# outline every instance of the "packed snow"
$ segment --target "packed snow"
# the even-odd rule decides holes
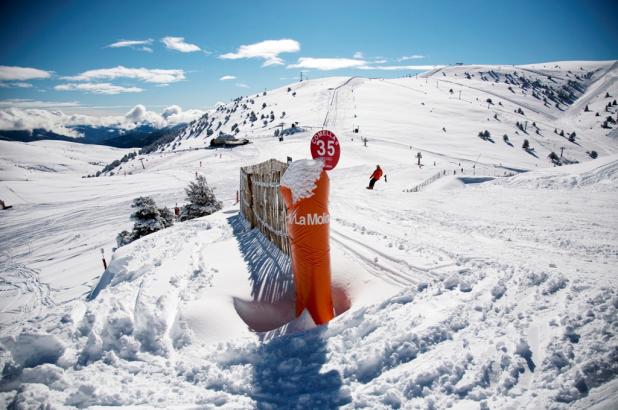
[[[316,184],[323,169],[324,163],[320,160],[308,160],[310,159],[292,162],[281,178],[281,185],[291,189],[293,203],[295,203],[301,199],[311,197],[317,185]]]
[[[601,123],[618,108],[595,117],[618,92],[615,62],[560,62],[522,66],[453,66],[402,79],[328,78],[302,82],[223,105],[181,131],[177,139],[149,154],[141,154],[98,178],[82,178],[131,151],[61,142],[0,143],[0,198],[14,208],[0,212],[1,263],[0,342],[0,408],[125,406],[168,408],[511,408],[615,408],[618,402],[618,288],[616,281],[618,254],[618,142]],[[272,330],[252,331],[236,312],[234,298],[255,302],[265,316],[292,304],[294,284],[289,258],[244,221],[235,203],[240,167],[271,159],[308,159],[310,137],[323,126],[337,134],[342,149],[338,167],[330,172],[331,253],[336,319],[318,328],[305,316]],[[151,195],[160,207],[184,204],[184,189],[197,173],[205,176],[224,206],[221,211],[153,233],[113,251],[116,234],[130,226],[131,201],[138,196]],[[227,134],[235,123],[252,143],[231,149],[208,149],[218,123]],[[373,191],[364,189],[376,163],[386,172]],[[554,167],[546,155],[565,147],[562,158],[577,164]],[[439,178],[416,193],[404,192],[438,174]],[[275,129],[303,129],[278,140]],[[266,118],[242,125],[252,110]],[[109,269],[103,270],[100,248],[104,249]],[[476,135],[487,128],[493,142]],[[573,89],[554,98],[562,85]],[[520,149],[525,138],[535,150]],[[529,121],[525,132],[514,124]],[[417,166],[416,152],[422,152],[421,166]]]

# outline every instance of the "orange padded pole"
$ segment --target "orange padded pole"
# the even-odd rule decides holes
[[[329,178],[325,171],[321,172],[312,196],[299,199],[294,203],[291,189],[282,185],[280,191],[287,208],[288,216],[287,225],[291,248],[292,265],[296,289],[296,305],[295,312],[297,317],[301,315],[304,309],[308,310],[314,322],[319,325],[330,321],[334,316],[331,288],[331,275],[329,237],[330,215],[328,209],[329,187]]]

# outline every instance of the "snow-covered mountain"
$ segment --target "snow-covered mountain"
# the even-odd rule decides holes
[[[0,197],[15,208],[0,212],[1,346],[0,404],[79,407],[106,405],[171,407],[282,408],[610,408],[618,403],[618,343],[617,230],[618,147],[612,122],[601,128],[609,116],[616,118],[616,66],[614,62],[560,62],[525,66],[452,66],[414,77],[397,79],[327,78],[303,82],[235,100],[193,122],[168,144],[122,163],[109,177],[86,178],[104,159],[129,152],[90,145],[80,154],[80,165],[70,162],[74,143],[3,143],[0,161]],[[330,174],[331,249],[333,278],[341,313],[329,325],[311,329],[304,320],[264,333],[251,332],[235,311],[232,296],[286,307],[293,285],[289,260],[240,218],[235,202],[240,167],[269,159],[308,158],[311,134],[324,127],[336,132],[341,144],[341,162]],[[109,260],[116,233],[129,227],[130,201],[138,195],[151,195],[161,207],[184,203],[184,188],[198,173],[206,176],[225,208],[220,212],[162,230],[118,249]],[[211,139],[221,131],[249,139],[252,143],[231,149],[209,149]],[[370,172],[379,163],[389,178],[371,191],[365,189]],[[439,172],[449,174],[418,193],[404,192]],[[562,158],[579,164],[554,167],[547,155],[564,147]],[[110,267],[104,273],[99,248],[104,248]],[[277,129],[286,131],[282,141],[273,135]],[[422,152],[422,168],[416,165],[416,152]],[[477,134],[487,129],[491,136],[482,140]],[[533,151],[520,148],[527,138]]]
[[[589,158],[588,152],[595,151],[600,155],[614,154],[615,122],[608,128],[601,128],[609,116],[615,121],[618,105],[612,105],[618,96],[618,63],[611,62],[560,62],[520,66],[450,66],[414,77],[397,79],[335,78],[318,79],[294,84],[264,93],[239,98],[218,108],[192,123],[161,151],[165,152],[208,145],[210,139],[222,132],[253,140],[273,135],[275,131],[289,129],[293,123],[308,131],[325,127],[346,138],[363,137],[374,143],[428,152],[464,161],[478,160],[483,163],[526,168],[547,165],[549,152],[560,153],[562,146],[565,159],[580,161]],[[527,138],[533,151],[527,152],[519,149]],[[483,140],[477,134],[485,130],[490,131],[490,138]],[[574,131],[576,138],[572,142],[567,139]],[[511,146],[503,141],[504,134],[508,136]]]

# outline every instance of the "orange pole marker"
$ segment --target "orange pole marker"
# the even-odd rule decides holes
[[[334,316],[332,297],[329,236],[330,216],[328,209],[329,187],[329,178],[325,171],[321,170],[311,195],[294,200],[292,189],[282,183],[280,191],[287,208],[288,216],[287,225],[291,248],[291,257],[296,289],[296,302],[295,313],[297,317],[301,315],[304,309],[308,310],[314,322],[319,325],[329,322]]]

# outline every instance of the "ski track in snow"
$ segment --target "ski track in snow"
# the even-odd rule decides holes
[[[13,258],[6,253],[0,255],[0,296],[5,302],[0,313],[4,316],[9,316],[23,320],[28,317],[37,315],[42,313],[44,309],[51,307],[55,305],[53,298],[53,289],[47,284],[40,281],[38,272],[22,264],[14,262]]]

